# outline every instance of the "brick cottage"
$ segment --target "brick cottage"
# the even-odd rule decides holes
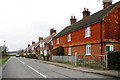
[[[103,0],[103,4],[104,8],[98,12],[91,15],[90,16],[90,11],[88,9],[84,8],[83,15],[83,19],[77,22],[75,16],[71,16],[70,23],[72,24],[66,27],[61,31],[51,40],[50,44],[54,45],[53,46],[53,49],[55,49],[59,46],[60,46],[64,47],[65,53],[65,55],[75,55],[75,51],[76,52],[79,54],[83,54],[85,53],[87,55],[101,55],[108,51],[110,51],[119,50],[120,48],[120,34],[119,36],[120,30],[120,1],[114,4],[112,4],[112,0]]]

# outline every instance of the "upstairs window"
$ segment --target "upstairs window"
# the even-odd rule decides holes
[[[45,47],[45,42],[43,42],[43,47]]]
[[[68,42],[71,41],[71,34],[69,32],[68,37]]]
[[[86,47],[86,55],[91,55],[91,44],[87,44]]]
[[[40,47],[42,47],[42,43],[40,41]]]
[[[85,28],[85,38],[90,37],[90,27],[86,27],[88,28]]]
[[[57,44],[59,44],[59,38],[57,38]]]

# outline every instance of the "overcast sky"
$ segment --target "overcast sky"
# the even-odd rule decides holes
[[[23,49],[27,47],[27,45],[32,43],[32,41],[38,42],[38,37],[45,37],[49,36],[50,32],[50,28],[53,28],[57,30],[57,32],[59,32],[64,28],[69,25],[70,25],[70,19],[71,15],[72,15],[76,16],[77,20],[78,21],[83,18],[82,12],[84,9],[84,7],[89,9],[91,13],[92,14],[102,9],[103,9],[103,5],[102,0],[0,0],[0,45],[4,45],[4,39],[7,46],[8,46],[9,50],[14,50]],[[120,0],[113,0],[113,4],[119,1]]]

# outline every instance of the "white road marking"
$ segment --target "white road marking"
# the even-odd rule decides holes
[[[46,76],[36,70],[30,66],[29,65],[25,65],[35,71],[37,73],[45,78],[48,78]]]
[[[24,62],[20,61],[22,64],[26,64]]]

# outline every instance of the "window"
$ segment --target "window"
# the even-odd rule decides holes
[[[33,45],[32,50],[34,50],[34,46]]]
[[[71,55],[71,47],[68,47],[68,55]]]
[[[43,47],[45,47],[45,44],[44,46],[45,42],[43,42]]]
[[[69,32],[68,37],[68,42],[71,41],[71,34]]]
[[[40,51],[40,54],[43,54],[43,51]]]
[[[42,43],[40,41],[40,47],[42,47]]]
[[[86,47],[86,55],[91,55],[91,44],[87,44]]]
[[[85,38],[90,37],[90,27],[87,27],[85,30]]]
[[[53,39],[51,42],[51,45],[53,45]]]
[[[57,44],[59,44],[59,38],[57,38]]]
[[[113,45],[106,45],[106,52],[111,51],[113,51]]]

